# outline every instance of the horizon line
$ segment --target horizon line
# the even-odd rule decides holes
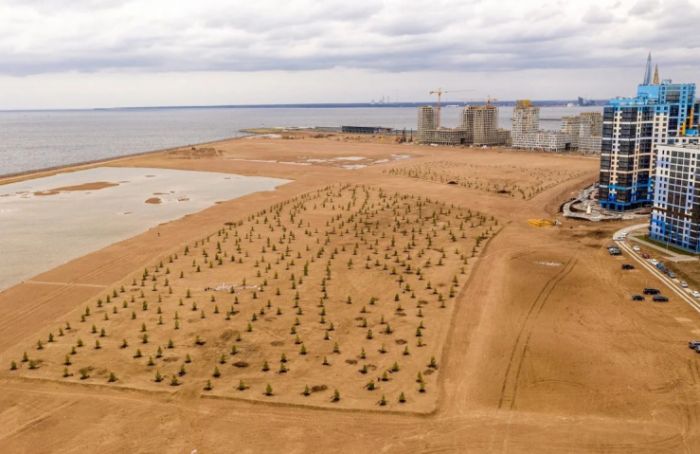
[[[175,109],[221,109],[276,108],[364,108],[409,107],[430,106],[435,105],[435,101],[407,101],[403,102],[350,102],[344,103],[340,102],[316,103],[281,103],[259,104],[218,104],[186,105],[124,106],[102,107],[50,108],[34,108],[0,109],[0,112],[40,112],[63,111],[100,111],[123,110],[152,110]],[[556,99],[552,100],[531,100],[534,105],[557,105],[577,102],[577,99]],[[487,101],[443,101],[441,106],[449,106],[486,105]],[[498,106],[508,106],[515,105],[516,100],[493,101],[491,104]],[[579,106],[582,107],[593,107],[606,103],[608,99],[585,99],[593,104],[589,106]]]

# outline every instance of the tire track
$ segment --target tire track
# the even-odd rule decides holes
[[[517,395],[519,376],[520,376],[532,333],[533,324],[537,317],[541,312],[547,300],[554,289],[559,283],[563,279],[572,271],[577,261],[574,259],[569,259],[561,270],[547,281],[530,306],[516,337],[505,374],[498,405],[498,409],[513,409]]]

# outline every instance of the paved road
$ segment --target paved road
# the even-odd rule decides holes
[[[631,246],[624,240],[615,240],[616,243],[620,249],[628,254],[632,258],[664,284],[673,292],[679,296],[684,301],[700,314],[700,303],[694,298],[684,289],[666,275],[658,270],[655,266],[651,265],[647,260],[633,250]],[[614,234],[612,238],[619,238],[621,233],[625,233],[645,227],[648,224],[638,224],[621,229]]]

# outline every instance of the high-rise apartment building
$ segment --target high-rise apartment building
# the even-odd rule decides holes
[[[517,148],[527,148],[529,144],[531,135],[539,132],[539,108],[532,105],[531,101],[527,100],[520,100],[516,102],[513,114],[511,134],[513,146]]]
[[[498,111],[496,107],[490,104],[480,106],[468,106],[464,108],[462,116],[462,123],[461,128],[465,130],[467,142],[477,145],[491,145],[500,143],[498,132]]]
[[[439,127],[436,122],[435,109],[430,106],[420,107],[418,113],[418,141],[422,143],[431,143],[449,145],[465,145],[469,144],[480,145],[500,145],[509,143],[511,134],[506,130],[498,129],[498,110],[496,106],[489,104],[479,106],[467,106],[461,111],[460,124],[457,128],[449,128]]]
[[[650,237],[655,240],[700,254],[700,145],[659,145],[657,151],[657,158],[654,175],[654,187],[653,202],[650,226]]]
[[[643,83],[638,86],[637,96],[632,98],[618,98],[610,100],[604,110],[601,152],[599,200],[602,207],[615,210],[624,210],[650,205],[653,198],[653,177],[657,145],[693,142],[697,140],[696,120],[695,83],[675,84],[670,80],[659,80],[657,68],[652,81],[651,74],[651,62],[649,58]]]
[[[436,129],[436,117],[434,108],[431,106],[423,106],[418,109],[417,133],[419,142],[425,142],[428,137],[430,131]]]

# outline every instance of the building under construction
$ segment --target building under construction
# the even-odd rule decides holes
[[[479,106],[467,106],[461,111],[460,126],[456,128],[444,128],[439,126],[439,114],[437,109],[430,106],[419,107],[418,122],[418,141],[422,143],[431,143],[447,145],[504,145],[509,143],[510,139],[509,131],[498,128],[498,111],[496,106],[489,104]]]
[[[590,153],[600,152],[602,129],[602,115],[594,112],[584,113],[577,116],[567,116],[562,118],[562,126],[560,131],[545,131],[540,129],[539,122],[539,107],[533,106],[530,100],[521,100],[516,103],[512,120],[512,135],[513,147],[518,148],[560,152],[566,150],[575,149]]]

